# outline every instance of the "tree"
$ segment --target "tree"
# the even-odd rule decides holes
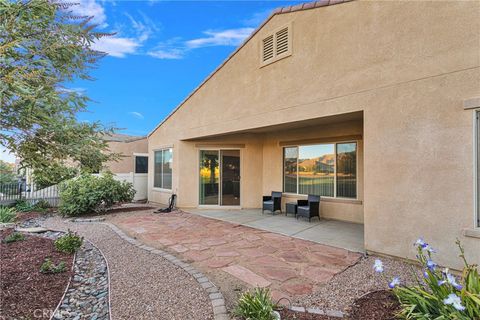
[[[104,162],[118,158],[117,154],[108,153],[108,144],[102,138],[114,130],[99,123],[79,123],[76,118],[78,113],[86,110],[88,97],[65,88],[64,85],[76,79],[91,79],[88,73],[105,54],[91,49],[94,41],[109,34],[94,32],[95,25],[90,24],[91,17],[74,16],[69,9],[76,4],[45,0],[14,1],[0,0],[0,144],[12,151],[22,159],[22,166],[29,167],[35,171],[66,167],[68,162],[78,165],[82,171],[97,172]]]
[[[13,165],[10,164],[2,160],[0,160],[0,185],[5,184],[11,184],[17,182],[17,180],[14,169]]]

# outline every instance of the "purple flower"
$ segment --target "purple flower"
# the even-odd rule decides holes
[[[377,259],[376,259],[374,264],[374,268],[375,272],[380,273],[382,273],[384,271],[383,266],[383,264],[381,260]]]
[[[449,305],[453,305],[453,307],[457,310],[461,311],[465,310],[465,308],[461,303],[461,299],[456,294],[452,293],[453,294],[449,294],[447,298],[443,300],[444,304]]]
[[[456,279],[452,274],[448,273],[446,273],[446,280],[442,280],[438,282],[438,285],[443,285],[446,283],[448,283],[454,287],[455,289],[460,290],[462,289],[462,285],[458,284]]]
[[[400,283],[400,278],[398,277],[394,277],[390,283],[389,282],[389,287],[392,289],[399,285]]]
[[[428,269],[432,271],[434,271],[436,269],[437,265],[436,263],[431,260],[427,260],[427,263],[426,264]]]
[[[424,240],[423,238],[419,238],[419,240],[418,238],[414,244],[414,245],[418,247],[419,246],[423,248],[428,245]]]

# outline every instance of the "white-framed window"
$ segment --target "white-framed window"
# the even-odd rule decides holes
[[[161,150],[154,151],[154,187],[163,189],[172,190],[172,162],[173,152],[172,148],[159,149]]]
[[[357,142],[342,142],[340,143],[331,143],[311,145],[305,145],[284,147],[284,163],[283,178],[284,184],[283,191],[287,193],[300,194],[305,195],[309,194],[330,197],[357,199]]]
[[[261,42],[261,65],[263,66],[271,63],[288,56],[292,55],[292,27],[291,23],[277,29],[263,38]]]

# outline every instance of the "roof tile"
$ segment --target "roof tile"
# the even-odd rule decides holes
[[[315,7],[319,7],[328,6],[330,2],[329,0],[320,0],[315,2]]]

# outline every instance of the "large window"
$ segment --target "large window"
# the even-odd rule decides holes
[[[476,176],[477,182],[476,180],[477,185],[476,196],[477,197],[476,202],[476,227],[480,227],[480,111],[476,111],[478,112],[475,112],[476,118],[476,160]]]
[[[309,194],[330,197],[357,198],[356,183],[356,157],[357,145],[354,141],[350,143],[324,144],[288,147],[284,148],[284,192],[299,194]]]
[[[154,187],[159,188],[171,190],[172,188],[172,148],[167,148],[169,149],[164,149],[155,151],[154,156]]]

